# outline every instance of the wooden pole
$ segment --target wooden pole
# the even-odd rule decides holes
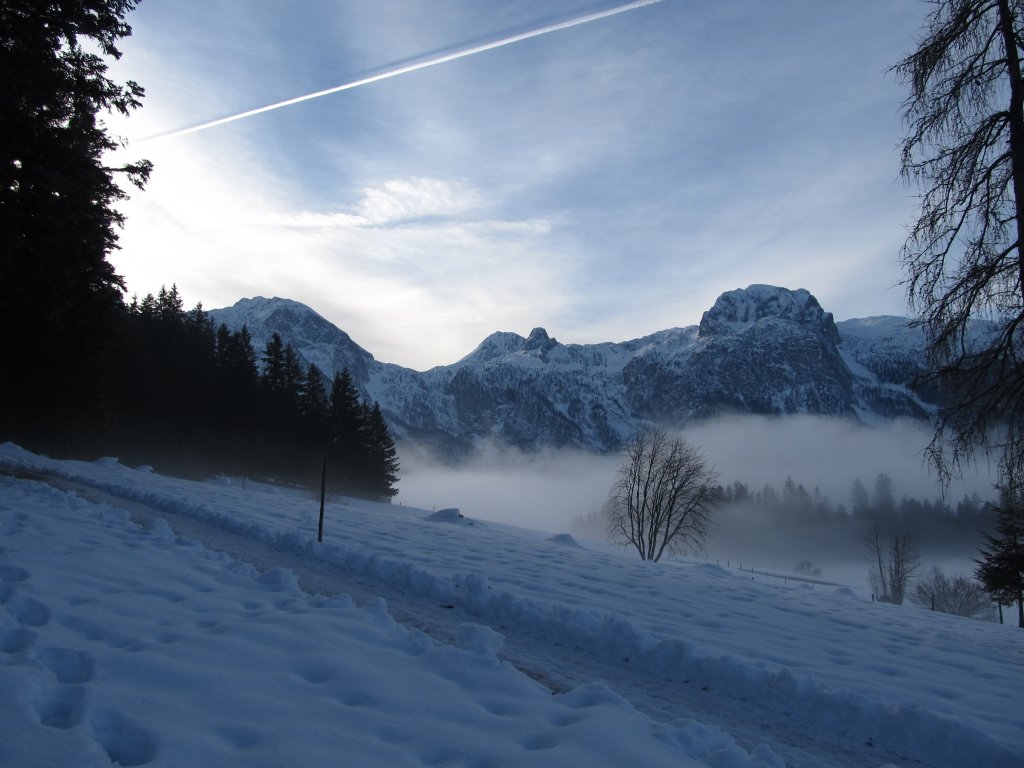
[[[325,499],[326,475],[326,468],[327,464],[326,459],[326,454],[323,458],[321,481],[320,508],[319,518],[318,539],[318,543],[322,542],[323,534]]]

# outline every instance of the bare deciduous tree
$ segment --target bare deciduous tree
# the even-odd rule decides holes
[[[937,611],[965,617],[979,617],[992,613],[992,602],[983,585],[973,579],[963,575],[947,576],[938,566],[933,566],[929,575],[916,581],[910,593],[910,599],[919,605]]]
[[[635,546],[642,560],[658,561],[666,551],[681,553],[690,547],[698,548],[702,546],[707,534],[711,511],[718,500],[717,475],[714,469],[708,466],[699,450],[678,438],[673,438],[661,429],[644,429],[625,446],[623,461],[609,496],[608,515],[608,533],[611,540]]]
[[[918,568],[920,561],[916,545],[908,532],[901,530],[890,530],[887,535],[883,535],[880,524],[875,523],[870,529],[864,542],[869,551],[869,559],[872,565],[869,571],[869,580],[873,593],[880,602],[902,604],[911,578]]]
[[[929,340],[929,382],[942,392],[943,403],[929,453],[944,480],[978,449],[1000,455],[1004,466],[1024,470],[1024,211],[1024,83],[1020,59],[1024,5],[1018,0],[933,0],[917,50],[893,67],[911,89],[904,106],[909,132],[902,146],[902,175],[922,188],[920,215],[905,244],[903,257],[910,304]],[[979,327],[978,320],[990,321],[992,325]]]
[[[810,577],[819,578],[822,576],[822,572],[820,568],[816,568],[811,561],[805,560],[800,560],[794,568],[794,572],[800,575]]]

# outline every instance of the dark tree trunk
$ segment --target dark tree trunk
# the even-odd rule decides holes
[[[1018,290],[1024,302],[1024,251],[1021,247],[1021,238],[1024,233],[1024,82],[1021,75],[1020,62],[1014,25],[1014,16],[1010,8],[1009,0],[998,0],[1000,26],[1006,57],[1006,67],[1010,91],[1009,118],[1009,136],[1015,204],[1015,227],[1016,231],[1015,246],[1017,251],[1018,269]]]

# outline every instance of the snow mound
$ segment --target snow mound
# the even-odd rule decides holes
[[[549,541],[560,545],[578,548],[581,549],[586,549],[581,545],[579,544],[571,534],[565,533],[557,534],[547,539]]]
[[[13,442],[8,441],[0,444],[0,455],[9,462],[16,461],[34,460],[38,457]]]
[[[475,655],[496,659],[504,644],[504,636],[489,627],[472,623],[463,623],[456,630],[456,643],[458,647]]]
[[[713,578],[728,578],[732,576],[727,570],[716,564],[705,563],[696,565],[695,569],[705,576]]]
[[[464,517],[458,508],[446,508],[437,511],[422,519],[430,522],[454,523],[452,524],[472,526],[474,522]]]

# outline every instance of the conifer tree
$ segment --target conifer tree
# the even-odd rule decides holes
[[[398,492],[396,486],[399,466],[397,450],[378,402],[374,402],[372,408],[368,409],[367,426],[367,439],[368,491],[371,498],[383,501],[390,501]]]
[[[359,479],[359,457],[363,451],[364,431],[364,423],[359,396],[347,368],[336,374],[331,387],[329,417],[331,452],[333,459],[334,475],[346,491],[353,491]]]
[[[1009,486],[1000,488],[1000,501],[995,534],[985,534],[986,544],[980,551],[981,557],[977,562],[976,577],[991,595],[1002,604],[1018,603],[1018,626],[1024,628],[1024,506],[1021,502],[1020,491]]]
[[[326,426],[329,408],[329,402],[322,373],[318,366],[311,363],[308,367],[304,377],[301,398],[301,409],[304,419],[311,424]]]
[[[870,503],[868,493],[862,481],[857,477],[853,482],[850,499],[852,512],[855,516],[862,517],[867,517],[870,513]]]
[[[134,82],[119,85],[108,78],[105,58],[119,58],[118,42],[132,31],[124,19],[137,0],[0,0],[0,209],[0,327],[11,329],[5,349],[5,375],[0,377],[0,437],[28,438],[31,433],[45,432],[49,439],[66,440],[69,422],[86,422],[104,411],[103,395],[112,384],[109,371],[116,329],[123,312],[123,284],[106,257],[117,247],[117,230],[124,218],[115,205],[127,195],[115,179],[119,173],[141,188],[152,168],[147,161],[114,169],[105,165],[105,153],[119,146],[101,121],[103,111],[127,114],[139,106],[144,90]]]
[[[156,300],[156,313],[158,318],[165,323],[174,324],[179,324],[183,319],[185,314],[183,301],[177,289],[176,284],[172,284],[172,288],[168,290],[165,286],[160,287]]]
[[[301,394],[304,386],[304,374],[297,354],[291,344],[286,344],[282,360],[282,371],[283,393],[290,406],[299,407]]]
[[[235,336],[234,351],[235,368],[240,371],[244,371],[250,381],[255,382],[257,377],[256,355],[251,335],[245,324]]]
[[[279,394],[285,391],[284,343],[279,333],[274,333],[266,345],[262,358],[264,366],[262,381],[266,390],[272,394]]]
[[[256,356],[248,330],[245,325],[237,332],[230,332],[225,324],[221,324],[216,332],[215,353],[215,362],[221,386],[233,393],[233,397],[250,401],[258,377],[256,363]]]

